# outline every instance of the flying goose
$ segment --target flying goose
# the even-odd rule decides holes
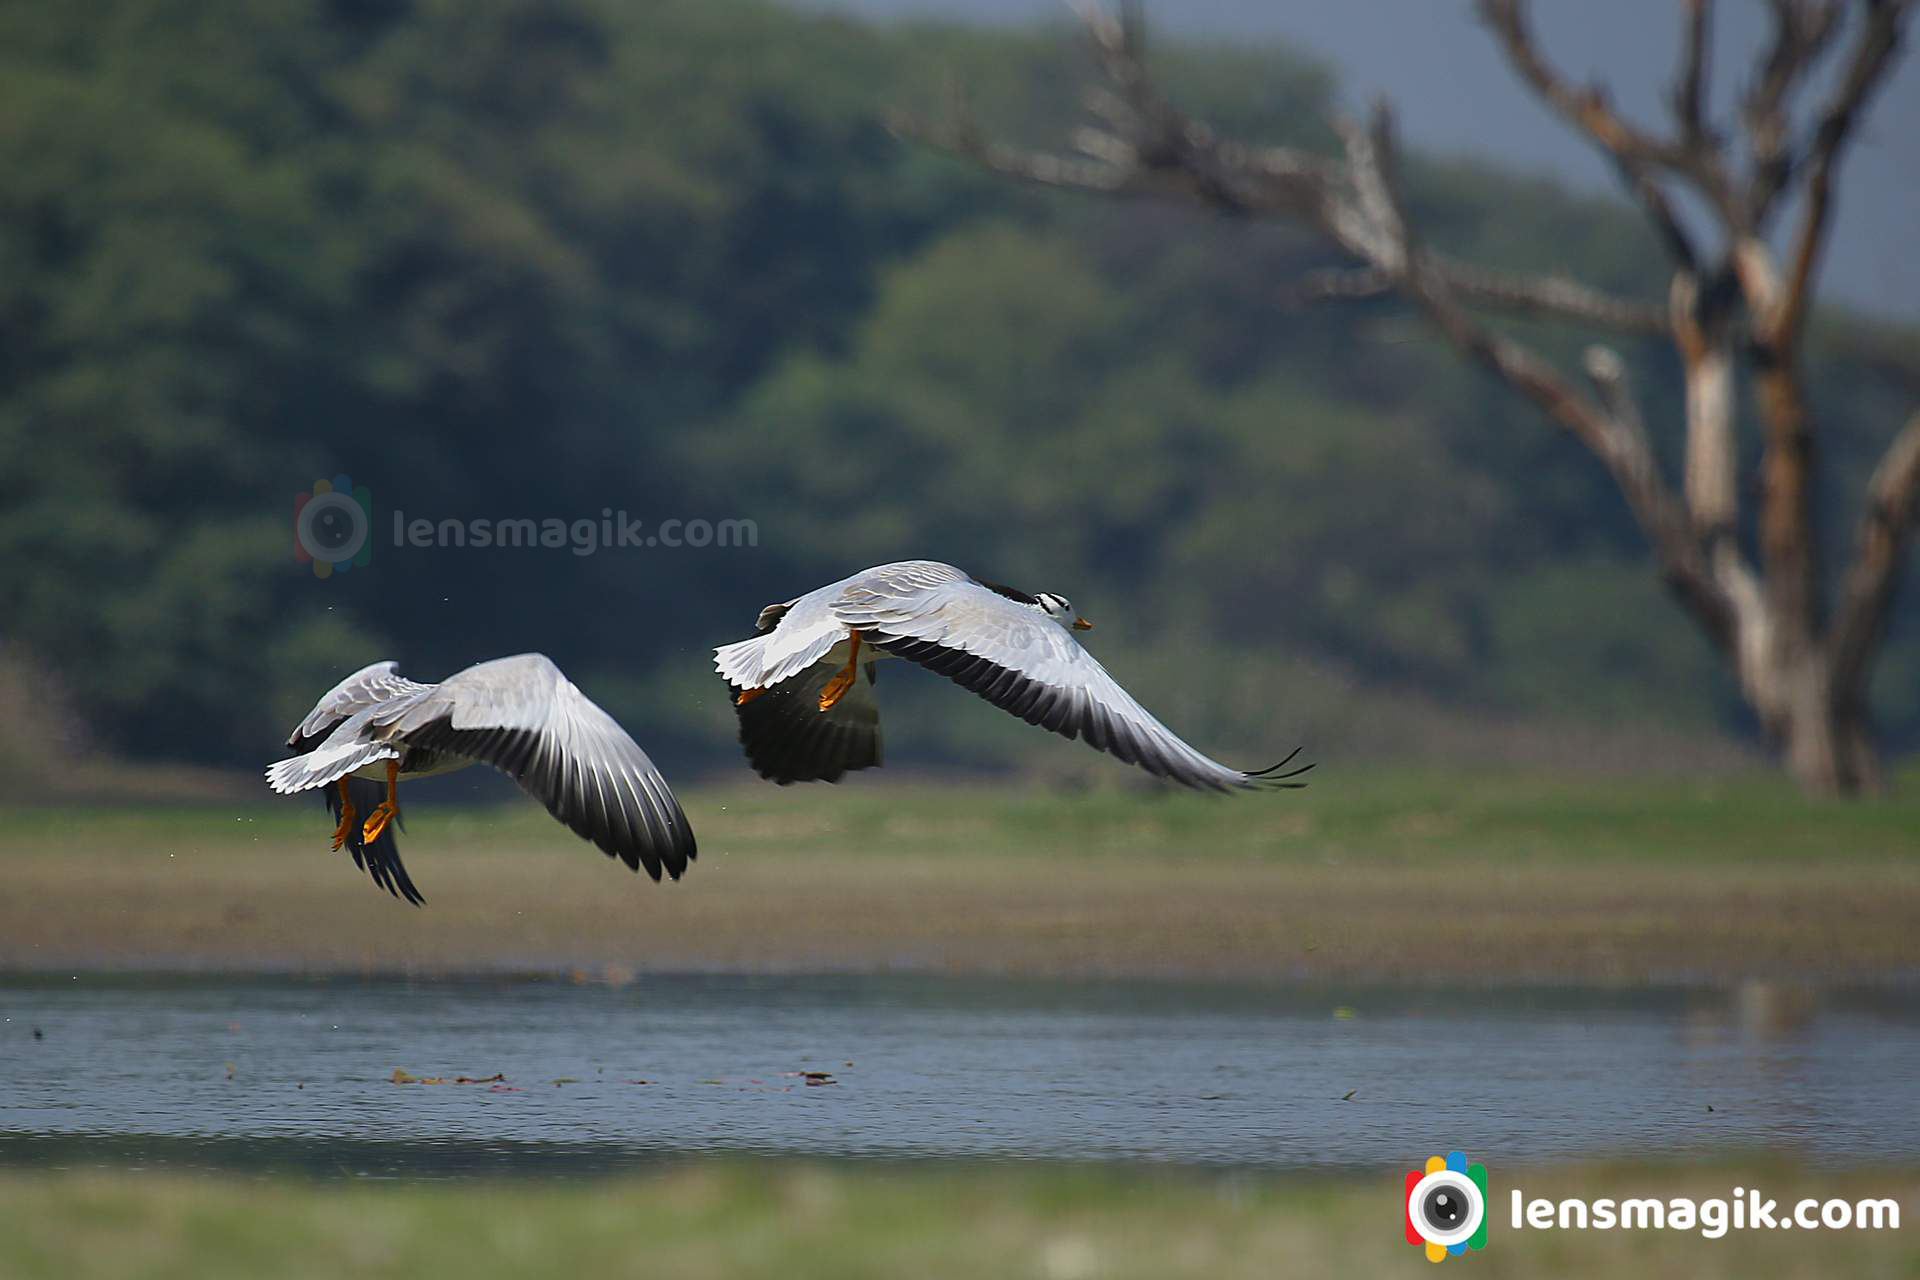
[[[1292,788],[1311,765],[1280,773],[1299,751],[1269,769],[1248,773],[1218,763],[1189,746],[1136,702],[1070,634],[1091,627],[1062,595],[1025,592],[972,577],[947,563],[905,561],[876,566],[760,612],[754,637],[715,649],[715,666],[733,691],[742,746],[758,774],[783,785],[798,781],[839,781],[847,772],[881,764],[879,714],[872,693],[875,660],[900,657],[930,668],[1026,721],[1088,744],[1161,777],[1201,790]]]
[[[510,775],[566,826],[630,868],[677,879],[696,856],[695,838],[678,803],[650,759],[612,717],[582,694],[546,656],[534,652],[476,664],[434,685],[399,677],[394,661],[375,663],[349,676],[321,698],[287,740],[297,754],[266,769],[272,790],[284,794],[325,787],[329,811],[338,819],[332,848],[346,847],[377,885],[417,905],[423,901],[400,860],[390,825],[398,818],[397,781],[449,772],[482,762]]]

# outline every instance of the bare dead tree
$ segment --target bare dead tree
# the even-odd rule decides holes
[[[1168,102],[1148,74],[1137,5],[1115,17],[1095,0],[1069,0],[1089,32],[1105,81],[1086,95],[1097,124],[1073,133],[1074,156],[1027,152],[986,138],[963,109],[938,122],[898,118],[896,131],[1021,180],[1115,196],[1171,196],[1234,214],[1302,223],[1359,265],[1304,281],[1301,296],[1336,299],[1397,293],[1413,302],[1457,350],[1540,408],[1604,465],[1648,540],[1665,583],[1735,671],[1741,691],[1797,779],[1814,793],[1850,793],[1878,788],[1881,774],[1864,695],[1920,497],[1920,409],[1898,428],[1867,486],[1854,549],[1831,601],[1823,583],[1813,504],[1820,435],[1805,392],[1803,340],[1822,248],[1830,232],[1836,172],[1867,102],[1893,63],[1914,0],[1769,0],[1773,28],[1738,112],[1742,147],[1710,116],[1706,86],[1713,0],[1685,0],[1681,52],[1665,130],[1654,132],[1618,114],[1603,87],[1572,84],[1536,44],[1526,0],[1477,0],[1478,10],[1516,72],[1540,99],[1601,151],[1657,234],[1671,269],[1665,303],[1618,297],[1567,278],[1494,271],[1459,261],[1424,244],[1400,194],[1392,112],[1382,101],[1366,126],[1339,120],[1340,157],[1229,140]],[[1606,345],[1587,349],[1583,383],[1482,317],[1487,311],[1554,319],[1628,336],[1661,336],[1673,343],[1685,374],[1684,461],[1678,492],[1660,469],[1623,360]],[[1757,509],[1745,514],[1737,472],[1738,376],[1752,387],[1760,444]],[[1831,54],[1838,76],[1807,131],[1795,128],[1792,107]],[[1700,238],[1675,209],[1677,192],[1696,194],[1715,226]],[[1797,194],[1800,204],[1782,256],[1768,242],[1775,220]]]

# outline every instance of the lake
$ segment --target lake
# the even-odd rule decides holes
[[[1678,1157],[1765,1150],[1825,1163],[1912,1162],[1920,1153],[1920,991],[1908,986],[1837,992],[1774,986],[1623,991],[1529,987],[1463,990],[873,977],[657,977],[622,986],[549,981],[146,979],[86,976],[0,979],[0,1160],[64,1165],[285,1166],[363,1176],[527,1170],[608,1171],[681,1154],[743,1152],[896,1159],[927,1157],[1148,1162],[1267,1170],[1399,1166],[1454,1148],[1497,1165],[1607,1156]]]

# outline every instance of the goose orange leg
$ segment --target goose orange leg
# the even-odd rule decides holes
[[[849,655],[846,666],[823,686],[818,705],[821,712],[829,711],[852,687],[857,675],[858,659],[862,636],[858,629],[850,629]]]
[[[734,697],[733,701],[736,706],[743,705],[767,692],[764,687],[757,687],[739,690]]]
[[[363,828],[363,839],[369,845],[379,837],[397,814],[397,779],[399,764],[397,760],[390,759],[386,761],[387,784],[387,797],[369,816]]]
[[[344,776],[337,781],[340,800],[340,818],[332,842],[332,849],[337,852],[344,846],[357,815],[349,794],[348,780]]]

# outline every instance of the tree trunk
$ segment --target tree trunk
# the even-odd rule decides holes
[[[1879,791],[1882,780],[1879,758],[1869,721],[1859,700],[1842,695],[1835,687],[1831,665],[1824,655],[1817,652],[1777,665],[1757,693],[1756,701],[1765,709],[1762,716],[1781,751],[1788,771],[1808,793],[1822,795],[1855,795]]]

